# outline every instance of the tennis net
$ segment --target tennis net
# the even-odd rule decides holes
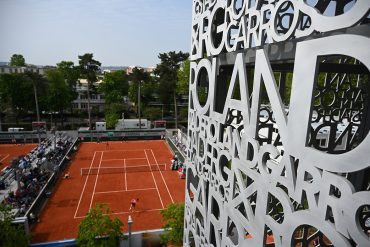
[[[158,171],[162,171],[166,170],[166,164],[150,164],[146,165],[130,166],[108,167],[99,167],[81,168],[81,175],[87,175],[108,174],[125,173],[146,172]]]

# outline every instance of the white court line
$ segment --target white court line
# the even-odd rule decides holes
[[[154,188],[135,189],[129,190],[125,190],[109,191],[99,192],[95,192],[95,194],[101,194],[114,193],[125,192],[140,191],[150,190],[154,190],[157,188],[152,187]]]
[[[146,158],[144,157],[142,158],[125,158],[125,160],[146,160]]]
[[[96,176],[95,182],[92,195],[89,209],[91,209],[94,197],[95,192],[98,179],[99,175],[99,171],[100,169],[101,163],[104,153],[103,151],[102,154],[100,158],[98,172]]]
[[[104,161],[121,161],[124,159],[103,159],[105,160],[101,160]]]
[[[125,177],[125,189],[127,192],[127,178],[126,165],[126,161],[124,158],[124,169],[125,173],[124,171]]]
[[[81,202],[84,191],[89,177],[89,175],[86,176],[88,177],[86,177],[82,192],[81,193],[79,201],[75,212],[74,217],[76,218],[77,213]],[[95,150],[90,166],[91,169],[94,159],[95,159],[96,151]],[[102,151],[97,151],[100,152]]]
[[[113,149],[115,150],[105,150],[102,152],[123,152],[138,151],[143,151],[143,149],[119,149],[121,150],[117,149]]]
[[[163,209],[150,209],[152,210],[148,210],[134,211],[138,213],[152,212],[156,211],[160,211]],[[106,215],[113,215],[128,214],[133,212],[128,212],[128,211],[126,212],[119,212],[107,214],[103,214]],[[77,216],[79,217],[74,217],[75,219],[84,218],[87,216]]]
[[[134,160],[147,159],[144,157],[142,158],[130,158],[116,159],[104,159],[101,161],[121,161],[125,159],[130,160]]]
[[[166,187],[168,193],[169,193],[172,203],[174,203],[174,201],[167,185],[166,181],[163,176],[162,172],[159,167],[158,164],[157,160],[154,154],[152,149],[150,149],[150,150],[152,154],[156,164],[157,164],[159,172],[160,172],[162,179],[163,180]]]
[[[158,195],[162,206],[163,209],[164,207],[163,202],[159,192],[158,187],[156,181],[154,177],[154,175],[151,169],[151,166],[149,166],[150,168],[152,177],[155,184],[155,186],[157,190]],[[146,155],[148,165],[150,164],[147,154],[145,149],[144,148],[145,157]]]
[[[7,158],[10,154],[7,154],[5,157],[0,160],[0,162],[1,162]]]

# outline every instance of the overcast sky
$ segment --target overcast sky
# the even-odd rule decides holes
[[[22,54],[25,58],[27,63],[38,65],[54,65],[63,60],[78,62],[78,55],[86,53],[93,53],[95,59],[99,60],[103,66],[114,65],[127,65],[154,66],[159,63],[158,54],[170,51],[179,51],[190,52],[191,38],[191,0],[0,0],[0,61],[8,62],[12,54]]]

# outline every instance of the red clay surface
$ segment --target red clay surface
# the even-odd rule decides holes
[[[67,169],[70,175],[70,179],[60,179],[51,197],[47,203],[40,217],[40,222],[35,225],[32,230],[34,243],[76,238],[80,221],[84,218],[90,208],[99,203],[106,203],[112,211],[112,217],[118,217],[124,224],[122,231],[127,232],[127,223],[131,198],[139,198],[135,212],[131,213],[133,221],[132,230],[137,231],[163,228],[160,210],[173,202],[184,202],[185,188],[185,180],[179,179],[177,172],[170,170],[170,162],[172,155],[165,141],[158,140],[156,141],[141,141],[109,142],[109,147],[104,143],[82,143],[77,153],[73,158],[71,163]],[[136,172],[114,174],[81,175],[81,168],[127,167],[154,164],[166,164],[166,171]]]
[[[25,155],[27,154],[38,145],[36,144],[26,144],[22,145],[14,144],[1,144],[0,147],[0,171],[6,167],[9,166],[11,161],[15,158],[21,155]]]

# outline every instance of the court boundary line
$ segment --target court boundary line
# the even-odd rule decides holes
[[[125,192],[140,191],[150,190],[154,190],[157,188],[152,187],[154,188],[147,188],[139,189],[125,190],[109,191],[94,192],[96,193],[94,194],[100,194],[115,193]]]
[[[158,211],[164,209],[164,205],[159,190],[157,183],[152,170],[151,166],[149,166],[151,175],[152,175],[153,181],[155,185],[155,188],[148,188],[128,190],[127,185],[127,172],[125,172],[125,190],[111,191],[101,191],[96,192],[96,188],[99,174],[99,169],[100,171],[102,161],[117,160],[124,160],[124,170],[127,166],[126,161],[127,158],[119,159],[108,159],[104,160],[103,157],[105,152],[109,153],[111,151],[144,151],[145,158],[128,158],[128,160],[133,159],[142,159],[147,161],[147,165],[151,165],[150,164],[147,151],[151,150],[150,151],[155,161],[155,165],[159,167],[158,161],[157,160],[152,149],[139,149],[135,150],[107,150],[95,151],[93,158],[90,164],[90,168],[91,168],[95,160],[96,155],[97,151],[101,153],[98,169],[98,174],[88,174],[85,180],[85,183],[82,191],[80,197],[75,213],[74,218],[76,219],[80,218],[84,218],[87,216],[77,216],[84,192],[86,187],[87,181],[90,175],[96,175],[94,186],[90,203],[90,209],[91,209],[95,194],[105,194],[123,192],[152,190],[156,190],[162,207],[161,209],[153,209],[142,211],[135,211],[138,212],[143,212]],[[167,191],[170,196],[172,203],[174,202],[171,194],[169,190],[166,182],[163,176],[162,171],[160,171],[162,179],[165,184]],[[125,211],[121,212],[108,214],[109,215],[131,213]]]
[[[114,161],[119,160],[117,161],[121,161],[124,159],[105,159],[101,161]],[[104,151],[103,150],[103,152],[104,152]]]
[[[143,151],[143,149],[116,149],[112,150],[100,150],[103,152],[115,152],[119,151],[120,152],[125,151],[129,151],[127,152],[132,151]]]
[[[152,154],[156,164],[157,164],[159,172],[160,172],[161,176],[166,188],[169,195],[171,199],[172,203],[174,203],[173,197],[172,196],[167,185],[166,181],[163,176],[162,172],[159,168],[159,165],[154,153],[152,149],[150,149],[150,150]]]
[[[127,185],[127,178],[126,165],[126,161],[124,158],[124,167],[125,175],[124,173],[125,179],[125,190],[127,191],[128,190]]]
[[[89,178],[89,175],[86,176],[88,177],[86,177],[82,192],[81,193],[79,201],[75,212],[74,217],[76,218],[77,213],[79,209],[80,204],[82,200],[82,197],[84,193],[88,178]],[[91,167],[95,159],[96,153],[98,152],[102,152],[100,151],[95,151],[93,157],[91,161],[90,166]]]
[[[159,191],[155,178],[150,166],[149,166],[150,168],[152,177],[156,187],[157,191],[162,207],[163,210],[164,206],[160,193],[159,192]],[[148,165],[150,164],[147,153],[146,154],[146,149],[144,149],[144,152],[147,159]]]
[[[90,171],[94,169],[97,170],[98,168],[100,172],[100,169],[116,169],[120,168],[124,169],[126,168],[125,172],[127,169],[127,168],[142,167],[150,167],[157,166],[159,169],[159,166],[164,166],[164,168],[165,170],[162,171],[166,171],[166,163],[154,163],[154,164],[136,165],[126,166],[128,165],[120,166],[111,166],[89,167],[82,167],[79,169],[89,170],[90,168]],[[105,173],[99,173],[99,175],[103,175]],[[141,171],[134,171],[137,172],[143,172]],[[85,175],[87,174],[82,174],[81,172],[81,175]],[[151,171],[146,171],[149,172]],[[97,174],[92,174],[95,175]]]
[[[6,158],[10,156],[9,152],[8,154],[5,155],[4,153],[5,157],[0,160],[0,162],[1,162],[6,159]],[[2,153],[1,155],[3,155]]]
[[[144,157],[142,158],[130,158],[116,159],[104,159],[101,161],[122,161],[126,159],[131,160],[143,159],[143,160],[147,159]]]
[[[104,154],[104,151],[103,151],[101,156],[100,159],[99,163],[98,174],[96,176],[94,187],[92,194],[92,197],[91,198],[89,210],[91,209],[95,193],[97,183],[99,175],[99,172],[101,164],[102,158]]]
[[[163,210],[163,208],[161,209],[153,209],[145,210],[137,211],[133,211],[136,213],[141,213],[150,212],[159,211]],[[131,214],[132,212],[126,211],[128,212],[124,211],[122,212],[118,212],[107,214],[102,214],[105,215],[114,215],[127,214]],[[85,216],[79,216],[75,217],[75,219],[79,219],[87,217]]]

